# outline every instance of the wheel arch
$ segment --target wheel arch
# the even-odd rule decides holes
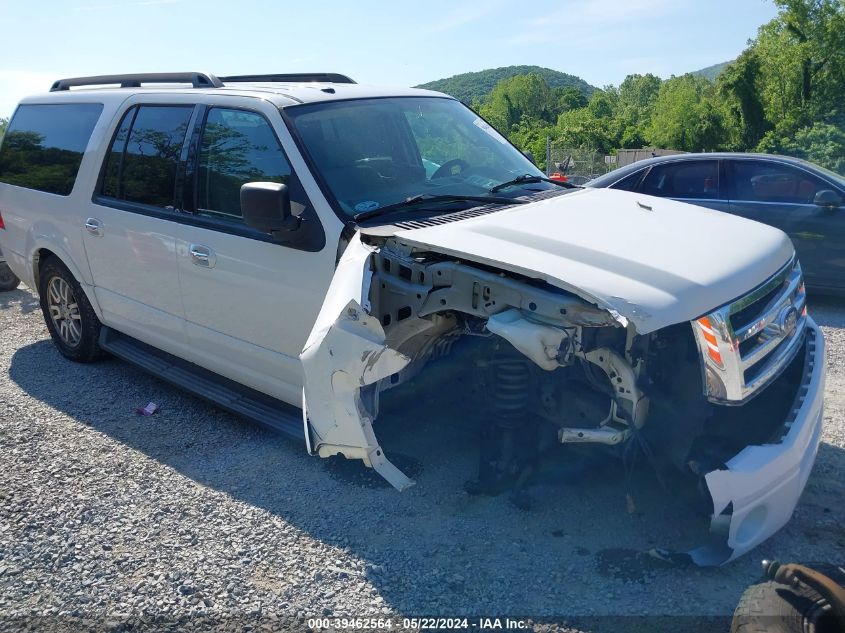
[[[102,313],[96,298],[93,286],[89,284],[81,274],[78,268],[74,265],[72,259],[67,254],[51,245],[43,245],[43,244],[33,249],[31,263],[32,278],[34,283],[32,288],[37,295],[40,294],[41,275],[41,271],[45,262],[50,259],[55,259],[65,267],[70,272],[80,285],[99,319],[102,320]]]

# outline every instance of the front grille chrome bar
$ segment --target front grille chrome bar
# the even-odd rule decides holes
[[[712,402],[725,405],[740,405],[752,398],[777,377],[789,364],[803,343],[806,324],[806,294],[800,264],[794,258],[767,281],[746,295],[691,323],[701,358],[705,396]]]

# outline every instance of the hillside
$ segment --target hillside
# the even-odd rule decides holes
[[[468,104],[472,103],[473,99],[482,99],[487,96],[498,82],[504,79],[518,75],[525,75],[533,72],[542,76],[550,87],[574,87],[580,90],[584,95],[588,97],[597,89],[579,77],[547,68],[529,65],[504,67],[460,74],[448,78],[435,80],[415,87],[434,90],[446,93]]]
[[[730,61],[724,62],[712,65],[705,68],[694,71],[691,74],[698,76],[702,76],[714,83],[719,74],[732,62]]]

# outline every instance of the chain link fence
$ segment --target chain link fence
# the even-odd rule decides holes
[[[555,145],[548,138],[546,156],[546,174],[550,175],[556,172],[567,176],[569,181],[575,184],[582,184],[592,179],[605,174],[613,170],[647,158],[685,153],[680,151],[654,148],[632,149],[619,149],[615,155],[607,155],[593,151],[575,148],[568,148]]]
[[[568,148],[556,146],[550,143],[547,147],[546,160],[546,174],[550,175],[557,172],[567,176],[568,180],[574,184],[582,184],[610,171],[616,167],[616,156],[607,156],[598,152],[574,148]]]

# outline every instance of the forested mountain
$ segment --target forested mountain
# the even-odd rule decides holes
[[[561,88],[574,87],[586,97],[591,96],[597,89],[579,77],[547,68],[530,65],[517,65],[460,74],[452,77],[436,80],[416,86],[446,93],[468,104],[485,99],[500,81],[516,76],[535,74],[543,78],[547,85],[551,88]]]
[[[691,74],[703,77],[714,83],[718,77],[732,61],[728,61],[709,66],[692,72]]]
[[[772,0],[779,13],[760,27],[755,37],[735,60],[664,80],[652,74],[630,74],[617,86],[593,87],[577,77],[535,66],[513,66],[465,74],[424,84],[469,102],[490,123],[523,150],[530,150],[542,165],[547,146],[612,155],[619,149],[653,147],[696,152],[714,150],[778,153],[798,156],[845,174],[845,2],[841,0]]]

